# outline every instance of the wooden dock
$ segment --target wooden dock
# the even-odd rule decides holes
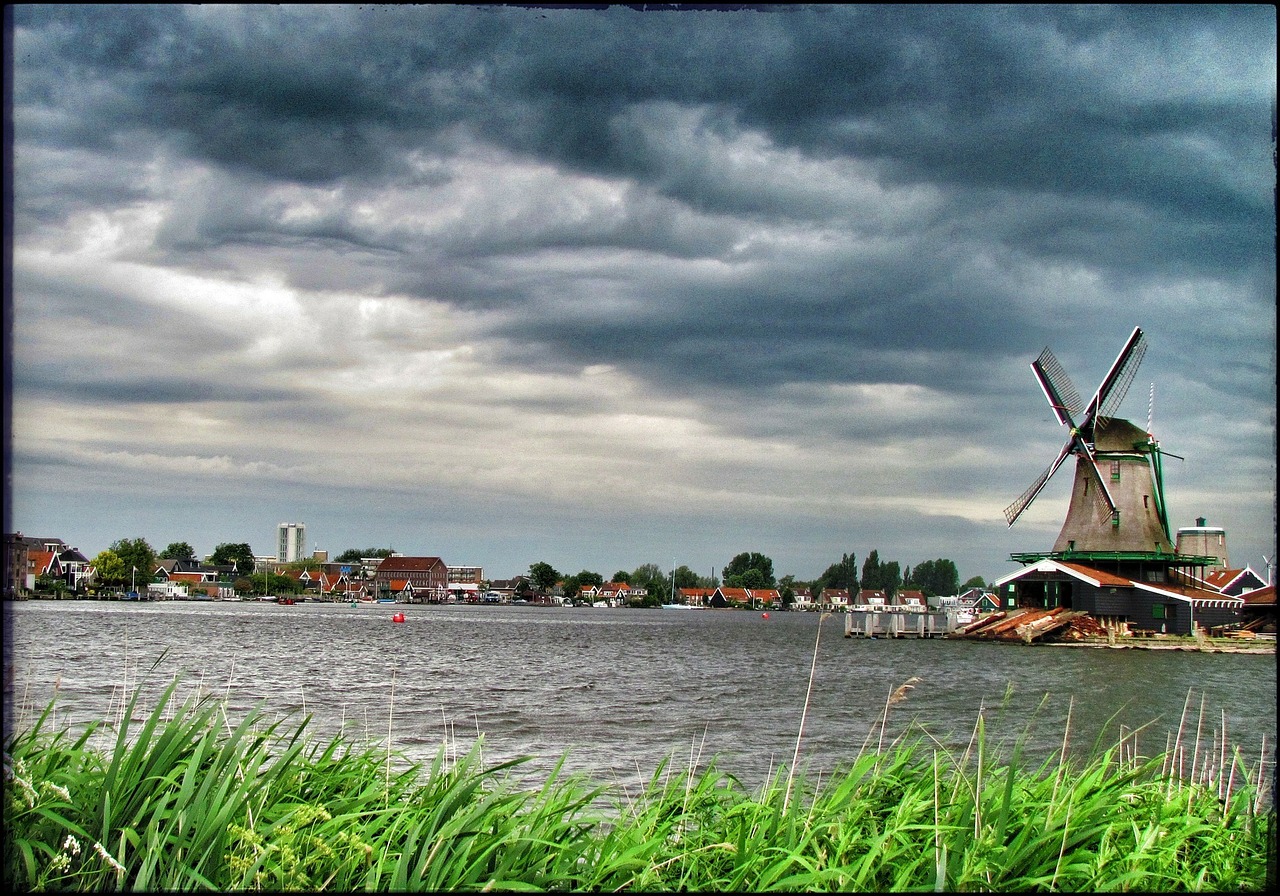
[[[943,611],[933,610],[924,612],[886,607],[874,611],[852,610],[845,615],[845,637],[886,638],[939,638],[946,637],[960,626],[955,611]]]

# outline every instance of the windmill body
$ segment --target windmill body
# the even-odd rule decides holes
[[[1157,449],[1148,434],[1125,419],[1104,419],[1096,423],[1093,459],[1078,456],[1070,503],[1065,521],[1053,548],[1054,553],[1174,554],[1175,550],[1161,517],[1162,500],[1151,453]],[[1097,494],[1098,472],[1106,484],[1115,508],[1111,509]]]

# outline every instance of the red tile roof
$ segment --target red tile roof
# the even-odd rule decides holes
[[[1275,585],[1271,584],[1250,592],[1246,592],[1241,595],[1246,605],[1256,605],[1260,606],[1265,605],[1275,605]]]
[[[384,558],[377,569],[380,574],[394,571],[427,571],[444,562],[438,557],[415,557],[399,556]]]

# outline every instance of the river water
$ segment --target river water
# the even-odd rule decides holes
[[[919,724],[948,749],[963,750],[982,717],[988,747],[1008,751],[1022,738],[1029,756],[1047,758],[1067,741],[1070,754],[1082,757],[1133,734],[1141,755],[1164,753],[1181,727],[1190,754],[1199,728],[1202,754],[1222,733],[1254,771],[1264,755],[1269,779],[1274,763],[1277,685],[1276,656],[992,644],[967,641],[843,638],[843,617],[805,613],[472,606],[305,604],[290,606],[249,602],[160,602],[29,601],[5,603],[5,732],[26,724],[55,697],[55,722],[72,726],[118,716],[122,693],[142,692],[142,716],[176,676],[182,696],[208,692],[224,699],[233,718],[258,705],[269,718],[312,716],[307,730],[325,739],[340,732],[355,742],[387,745],[417,760],[464,753],[482,732],[484,762],[531,755],[528,774],[540,774],[567,753],[567,767],[603,783],[633,784],[648,779],[664,756],[680,767],[710,761],[753,788],[780,766],[790,766],[800,736],[800,763],[815,777],[852,760],[865,744],[874,747]],[[903,699],[887,709],[889,694],[911,681]]]

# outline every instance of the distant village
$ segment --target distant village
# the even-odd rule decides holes
[[[301,525],[281,523],[278,556],[253,556],[253,571],[247,575],[234,563],[217,565],[199,559],[156,559],[154,570],[134,572],[127,587],[103,588],[90,559],[58,538],[6,534],[5,600],[50,597],[154,601],[244,601],[429,604],[517,604],[566,607],[676,607],[684,609],[738,609],[834,612],[949,613],[958,626],[1004,614],[1015,602],[1004,595],[1005,580],[952,595],[929,595],[911,588],[895,590],[823,588],[815,595],[808,586],[756,587],[713,586],[665,588],[653,595],[646,586],[625,581],[604,581],[567,587],[564,580],[539,583],[531,576],[489,580],[479,566],[449,566],[441,557],[395,554],[333,562],[323,550],[303,557]],[[1233,569],[1224,564],[1204,571],[1194,586],[1235,610],[1231,622],[1274,632],[1274,586],[1249,567]],[[1043,561],[1007,578],[1011,584],[1042,565]],[[1067,564],[1056,563],[1058,573],[1079,574]]]
[[[623,581],[593,582],[567,592],[563,580],[543,588],[529,576],[488,580],[480,566],[449,566],[440,558],[397,554],[331,563],[324,551],[314,551],[310,563],[301,564],[298,550],[289,548],[290,532],[282,536],[283,553],[293,557],[254,557],[254,571],[247,576],[234,565],[215,565],[195,559],[157,559],[155,568],[123,589],[104,591],[96,585],[92,560],[58,538],[26,536],[16,533],[6,535],[7,552],[5,598],[20,599],[38,594],[40,582],[60,582],[62,596],[130,600],[275,600],[281,597],[253,587],[253,577],[286,576],[294,582],[287,592],[289,599],[328,602],[527,604],[551,606],[636,607],[678,604],[690,608],[730,608],[841,612],[856,606],[951,606],[976,613],[998,610],[996,598],[988,589],[972,588],[959,595],[935,598],[913,589],[895,591],[824,588],[816,597],[808,587],[789,588],[786,596],[776,587],[749,588],[727,586],[676,588],[674,594],[651,595],[647,587]]]

